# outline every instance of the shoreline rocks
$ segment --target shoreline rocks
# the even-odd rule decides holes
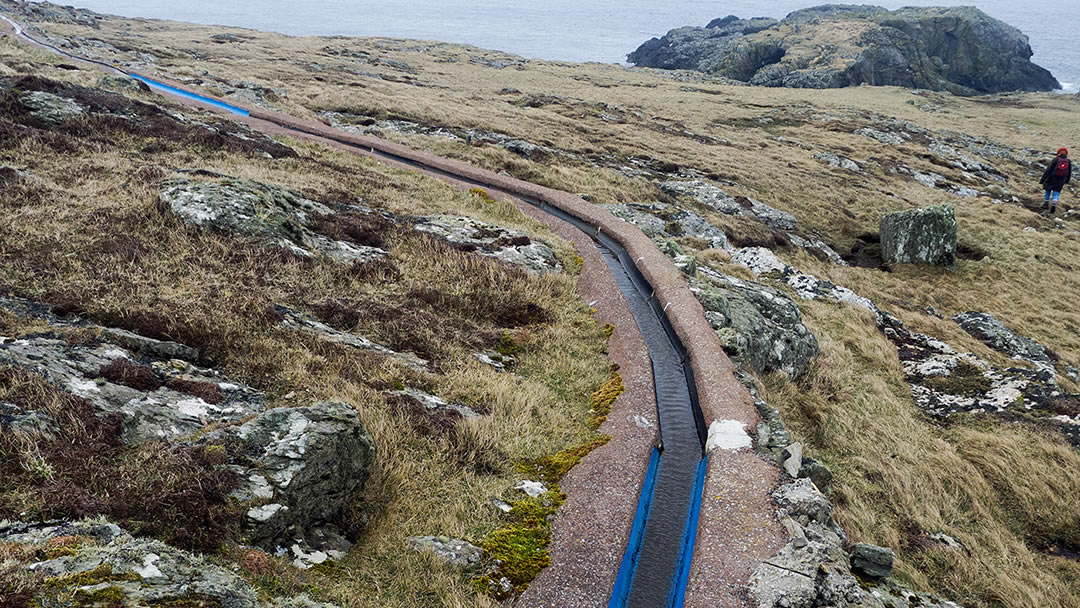
[[[973,7],[908,7],[892,11],[877,6],[827,5],[795,11],[780,21],[762,18],[742,19],[732,16],[714,20],[705,27],[681,27],[644,43],[626,57],[629,62],[641,67],[696,70],[752,85],[803,88],[837,88],[863,84],[900,86],[971,95],[1012,91],[1051,91],[1062,87],[1049,71],[1029,61],[1033,55],[1027,35]]]

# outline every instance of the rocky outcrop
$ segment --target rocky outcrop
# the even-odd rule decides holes
[[[400,353],[355,333],[337,330],[313,318],[298,311],[282,305],[275,305],[274,310],[280,317],[283,325],[295,331],[312,334],[323,340],[371,352],[392,358],[418,371],[427,371],[427,366],[429,362],[411,353]]]
[[[834,507],[828,496],[833,474],[827,466],[803,455],[801,444],[793,443],[776,409],[760,399],[755,379],[744,373],[736,372],[753,396],[762,420],[759,424],[755,448],[759,453],[780,465],[790,479],[778,487],[771,494],[777,508],[776,515],[788,533],[789,541],[777,554],[763,561],[751,577],[749,588],[751,604],[757,608],[809,608],[820,606],[859,608],[959,608],[956,604],[928,594],[913,592],[890,578],[894,555],[891,549],[866,543],[856,543],[847,548],[848,538],[832,519]],[[873,582],[867,585],[859,577]]]
[[[697,213],[672,205],[661,203],[642,204],[637,202],[601,205],[617,217],[636,225],[648,236],[655,239],[669,239],[679,237],[691,237],[707,241],[710,248],[719,249],[730,249],[726,234]]]
[[[65,391],[85,400],[102,414],[120,414],[122,427],[121,439],[127,444],[137,444],[153,440],[172,440],[182,438],[215,423],[237,422],[258,413],[264,408],[262,396],[242,383],[230,381],[213,370],[202,368],[176,359],[169,361],[145,359],[115,343],[107,341],[85,345],[73,345],[58,337],[43,335],[0,344],[0,364],[14,365],[40,374]]]
[[[720,338],[726,351],[736,359],[745,363],[760,374],[775,370],[785,372],[795,378],[805,372],[812,357],[818,353],[817,339],[803,324],[798,306],[787,296],[771,287],[718,273],[706,267],[700,267],[698,272],[709,281],[695,284],[694,291],[704,308],[707,319]]]
[[[814,300],[823,299],[852,305],[869,311],[884,334],[896,347],[916,404],[934,416],[943,419],[958,413],[979,413],[992,414],[1007,420],[1027,420],[1042,426],[1057,428],[1075,446],[1080,447],[1080,395],[1063,394],[1057,386],[1054,366],[1040,359],[1038,344],[1016,335],[979,313],[957,315],[956,320],[965,322],[980,340],[985,331],[991,346],[997,345],[1006,352],[1025,353],[1032,358],[1018,357],[1033,365],[1034,369],[1023,367],[998,368],[972,353],[959,352],[941,340],[906,329],[902,321],[849,289],[801,272],[778,259],[771,251],[763,248],[746,248],[734,252],[731,261],[745,265],[761,279],[781,281],[799,297]],[[786,445],[786,433],[777,434],[778,416],[763,410],[762,416],[769,423],[758,432],[764,438],[776,436],[775,445]]]
[[[30,115],[48,125],[57,125],[73,118],[85,115],[87,110],[74,100],[69,98],[42,91],[34,91],[23,94],[19,98],[20,103],[30,110]]]
[[[304,537],[309,530],[338,519],[342,510],[350,503],[370,474],[374,462],[375,450],[372,440],[361,424],[356,410],[347,404],[322,402],[309,407],[272,409],[241,425],[223,428],[205,435],[199,442],[206,447],[221,446],[228,457],[228,466],[245,481],[231,494],[248,508],[248,541],[269,550],[292,544],[292,539]]]
[[[1053,363],[1048,348],[1029,338],[1018,335],[1007,327],[999,320],[989,313],[974,311],[954,315],[953,319],[966,331],[989,346],[1012,357],[1034,363],[1041,367],[1048,367],[1052,369]]]
[[[0,308],[21,317],[40,319],[55,327],[55,332],[18,339],[0,338],[0,365],[13,365],[41,375],[60,389],[85,401],[98,413],[119,418],[121,441],[131,446],[153,441],[200,448],[207,463],[234,474],[238,482],[230,494],[246,511],[246,541],[272,551],[292,551],[302,565],[342,556],[350,545],[334,528],[344,508],[353,500],[372,470],[375,448],[355,409],[347,404],[325,402],[306,407],[267,409],[264,395],[215,371],[167,355],[188,353],[188,346],[155,340],[117,329],[97,327],[77,317],[59,318],[40,305],[25,299],[0,298]],[[45,413],[23,410],[14,404],[0,402],[0,426],[47,436],[56,431],[56,423]],[[98,337],[73,343],[60,333],[73,327]]]
[[[196,226],[217,229],[259,239],[302,257],[311,257],[322,254],[337,262],[347,263],[372,261],[384,257],[387,253],[379,248],[330,238],[315,231],[313,227],[317,219],[332,216],[334,211],[322,204],[302,197],[286,189],[249,180],[228,179],[218,182],[176,179],[163,182],[159,199],[187,223]]]
[[[487,223],[468,217],[444,214],[419,218],[414,226],[417,230],[437,236],[451,243],[460,249],[520,266],[531,273],[561,272],[562,268],[551,247],[544,243],[533,240],[522,232]]]
[[[1048,92],[1061,86],[1048,71],[1030,62],[1033,53],[1026,35],[973,7],[910,7],[892,11],[873,6],[829,5],[796,11],[780,21],[768,19],[741,19],[731,16],[711,22],[705,27],[682,27],[646,42],[628,56],[628,61],[642,67],[699,70],[754,85],[806,88],[830,88],[871,84],[938,90],[967,95],[1019,90]]]
[[[315,602],[304,596],[266,601],[244,578],[205,559],[155,540],[133,538],[113,523],[88,522],[53,522],[34,524],[0,522],[0,543],[34,549],[39,551],[16,551],[6,554],[16,558],[2,564],[23,570],[29,576],[41,577],[43,581],[33,599],[45,606],[62,597],[79,606],[225,606],[232,608],[333,608],[332,605]],[[36,560],[36,554],[45,557],[43,561]],[[28,557],[19,562],[20,554]]]
[[[748,197],[736,197],[729,195],[717,186],[701,180],[692,181],[668,181],[660,184],[660,188],[665,192],[674,196],[688,197],[703,205],[723,214],[747,216],[758,220],[770,227],[780,230],[794,230],[797,226],[797,219],[789,213],[774,208]]]
[[[951,204],[886,214],[880,222],[881,256],[885,263],[923,263],[940,266],[952,267],[956,264],[957,224]]]

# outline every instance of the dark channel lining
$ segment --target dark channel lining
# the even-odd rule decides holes
[[[529,197],[516,196],[545,212],[573,225],[592,237],[626,299],[647,346],[652,364],[661,435],[660,458],[651,460],[646,483],[639,502],[639,511],[608,608],[677,608],[682,605],[699,513],[701,488],[705,469],[704,448],[707,432],[700,406],[689,356],[649,283],[620,242],[601,229],[561,209]],[[490,188],[489,184],[461,176],[394,154],[316,133],[309,133],[292,125],[277,123],[287,129],[331,139],[376,155],[460,181]],[[139,80],[160,90],[247,116],[245,109],[138,76]],[[35,40],[12,21],[16,34],[57,53],[136,77],[114,66],[74,56],[53,46]],[[643,518],[643,529],[637,529]]]

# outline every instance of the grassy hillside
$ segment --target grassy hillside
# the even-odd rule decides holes
[[[986,311],[1053,350],[1064,366],[1080,366],[1080,288],[1073,279],[1080,260],[1073,188],[1066,188],[1058,218],[1039,216],[1038,172],[1057,147],[1080,140],[1076,97],[1036,94],[967,98],[885,87],[816,91],[725,86],[692,74],[525,60],[479,49],[436,43],[381,39],[307,38],[172,23],[108,18],[91,27],[61,23],[38,24],[75,47],[235,99],[395,140],[548,186],[587,195],[596,203],[675,201],[658,186],[669,179],[700,179],[795,215],[801,236],[820,239],[844,255],[889,211],[946,203],[956,206],[962,257],[954,270],[915,266],[841,266],[809,254],[758,222],[680,201],[726,231],[733,244],[772,246],[786,263],[864,295],[919,331],[1002,366],[1016,364],[965,333],[948,317],[969,310]],[[913,584],[970,606],[1080,606],[1080,507],[1080,455],[1055,431],[974,414],[938,422],[916,408],[894,348],[866,313],[840,304],[799,301],[808,327],[818,336],[822,351],[809,373],[797,381],[774,375],[762,378],[768,398],[812,455],[834,468],[837,518],[851,539],[887,545],[897,550],[899,574]],[[157,217],[148,180],[191,165],[314,191],[344,191],[394,210],[453,209],[540,231],[506,209],[495,215],[475,200],[426,180],[292,142],[302,159],[283,161],[244,160],[219,152],[204,159],[180,147],[146,161],[135,142],[85,154],[44,195],[46,229],[11,221],[3,238],[12,286],[46,300],[52,293],[98,294],[83,301],[90,316],[151,307],[148,285],[170,278],[175,319],[222,338],[219,357],[244,377],[282,394],[305,386],[320,395],[343,390],[356,403],[378,402],[364,385],[392,379],[381,374],[341,386],[344,361],[304,364],[312,354],[254,330],[247,313],[280,298],[308,307],[402,293],[429,280],[447,280],[444,261],[407,239],[394,246],[400,281],[378,286],[328,268],[276,267],[269,280],[249,253],[216,237],[191,235]],[[510,392],[506,378],[469,366],[459,348],[448,353],[446,369],[467,370],[438,378],[438,386],[451,394],[504,401],[506,415],[470,432],[515,457],[534,457],[585,439],[583,427],[568,430],[555,420],[562,412],[585,412],[584,395],[603,378],[599,341],[565,278],[513,282],[521,297],[553,311],[552,323],[529,332],[522,364],[531,390]],[[478,483],[496,494],[506,481],[497,474],[475,475],[413,446],[374,408],[364,420],[382,433],[379,448],[410,454],[395,470],[383,471],[375,504],[387,505],[355,557],[345,564],[358,589],[380,589],[404,606],[409,598],[468,605],[472,597],[456,583],[404,574],[419,558],[401,557],[392,539],[431,518],[456,534],[475,535],[492,526],[493,516],[464,489]],[[126,268],[120,282],[92,274],[99,266],[86,262],[94,237],[77,227],[92,210],[116,207],[117,223],[146,244],[146,257]],[[59,78],[52,61],[7,46],[3,58],[7,73],[32,69]],[[685,237],[680,244],[720,271],[749,276],[722,253]],[[4,151],[6,161],[26,164],[43,176],[58,169],[25,144]],[[329,595],[350,605],[394,605],[393,600],[353,597],[340,590]],[[221,277],[213,285],[250,284],[257,288],[229,295],[203,283],[205,275]],[[56,259],[48,280],[24,266],[28,259]],[[950,549],[927,539],[938,532],[958,539],[966,549]],[[522,418],[544,430],[531,434],[508,432]],[[88,81],[97,75],[63,73],[64,78]],[[1061,374],[1061,388],[1075,393],[1077,386]],[[938,175],[937,187],[912,176]],[[853,165],[831,166],[828,158],[852,160]],[[378,335],[379,325],[356,323]]]
[[[594,441],[590,395],[609,378],[605,335],[575,291],[575,256],[569,246],[512,207],[407,171],[393,170],[359,157],[296,141],[275,142],[231,126],[202,111],[170,106],[149,93],[110,94],[100,89],[64,89],[82,101],[108,103],[113,113],[91,112],[52,126],[27,115],[18,98],[27,91],[96,83],[101,74],[57,68],[59,60],[0,38],[0,133],[0,295],[31,299],[64,314],[197,348],[203,363],[264,393],[269,407],[307,405],[327,399],[354,405],[377,450],[376,465],[360,499],[346,512],[343,524],[357,542],[355,550],[329,568],[300,571],[287,566],[289,560],[238,547],[235,515],[228,506],[225,481],[210,477],[202,457],[153,443],[131,450],[119,449],[110,428],[39,376],[0,366],[0,402],[57,415],[65,428],[59,437],[24,438],[5,427],[0,433],[0,520],[81,517],[102,514],[131,530],[171,539],[183,548],[210,550],[218,563],[237,566],[266,596],[304,593],[345,606],[485,605],[462,575],[436,566],[430,557],[404,549],[407,536],[452,535],[478,543],[508,520],[491,499],[521,500],[511,487],[521,476],[514,466]],[[159,183],[177,177],[214,181],[222,175],[286,187],[343,212],[358,204],[404,217],[434,213],[460,214],[515,228],[552,243],[569,272],[540,276],[454,247],[401,225],[365,226],[390,254],[384,261],[352,266],[293,256],[253,238],[187,226],[159,200]],[[427,371],[285,328],[273,311],[277,303],[305,312],[335,327],[431,361]],[[474,419],[428,416],[386,394],[403,386],[419,388],[484,414]],[[6,340],[58,331],[39,320],[22,318],[0,311],[0,333]],[[498,350],[516,361],[505,374],[476,360],[472,353]],[[71,327],[58,332],[70,345],[91,344],[101,337],[95,328]],[[16,549],[0,546],[0,579],[14,574],[5,561]],[[2,586],[5,603],[19,599]]]

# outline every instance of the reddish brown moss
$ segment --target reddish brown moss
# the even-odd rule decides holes
[[[120,442],[121,420],[118,415],[98,415],[88,402],[58,390],[36,375],[10,368],[0,368],[0,398],[25,409],[43,411],[56,419],[58,431],[53,438],[33,437],[36,466],[26,467],[26,445],[12,433],[0,433],[0,519],[75,519],[103,514],[133,533],[154,536],[179,547],[213,553],[226,541],[234,537],[241,515],[228,494],[235,486],[235,474],[215,470],[199,448],[172,447],[156,442],[128,448]]]
[[[170,378],[165,385],[170,389],[197,397],[210,404],[215,405],[219,404],[223,399],[223,394],[218,384],[210,382],[190,380],[181,378]]]
[[[143,391],[153,391],[160,387],[162,383],[150,367],[134,363],[125,358],[117,358],[100,368],[98,375],[115,384],[119,384]]]

